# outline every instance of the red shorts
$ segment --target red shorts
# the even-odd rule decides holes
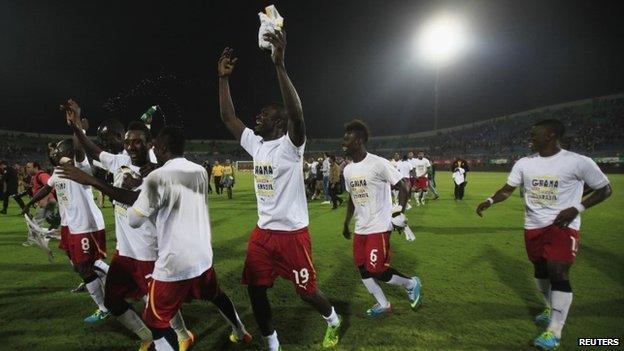
[[[66,226],[61,226],[60,235],[61,238],[59,244],[58,248],[61,250],[66,251],[64,252],[69,253],[69,241],[68,236],[70,235],[69,232],[69,228]]]
[[[525,243],[528,256],[531,261],[538,261],[544,259],[548,261],[561,261],[571,263],[575,261],[580,242],[578,231],[567,227],[561,227],[552,225],[544,228],[532,229],[525,229]]]
[[[154,261],[141,261],[125,256],[120,256],[117,250],[115,251],[110,264],[106,280],[105,289],[105,301],[118,301],[127,298],[131,298],[137,300],[148,294],[148,285],[151,280],[151,276],[154,268]]]
[[[424,190],[428,189],[428,178],[426,177],[417,177],[416,180],[415,188],[418,189],[424,189]]]
[[[243,274],[242,283],[257,286],[272,286],[277,276],[292,281],[298,294],[309,295],[316,293],[316,273],[312,262],[311,249],[311,243],[307,227],[296,231],[278,231],[263,229],[256,226],[252,232],[248,242],[247,254]]]
[[[388,269],[390,265],[390,232],[385,232],[383,233],[379,233],[363,235],[355,233],[353,240],[353,254],[354,262],[357,267],[363,266],[368,272],[376,274],[382,273]]]
[[[75,234],[70,233],[67,237],[69,255],[71,260],[74,265],[89,261],[93,262],[99,259],[107,257],[106,250],[106,244],[105,231],[103,230],[91,233]]]
[[[143,314],[143,320],[148,327],[157,328],[170,328],[170,321],[179,310],[183,302],[198,299],[209,301],[220,294],[220,290],[214,269],[212,267],[198,276],[190,279],[179,281],[163,282],[165,281],[152,280],[149,285],[148,301]]]

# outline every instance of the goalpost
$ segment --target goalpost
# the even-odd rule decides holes
[[[237,172],[240,171],[252,171],[253,169],[253,161],[236,161],[235,166]]]

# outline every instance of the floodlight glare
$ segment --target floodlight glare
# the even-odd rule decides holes
[[[440,65],[446,63],[456,56],[463,48],[465,44],[465,31],[460,20],[451,16],[442,16],[433,19],[424,26],[418,40],[418,52],[427,59],[433,61],[436,65]]]

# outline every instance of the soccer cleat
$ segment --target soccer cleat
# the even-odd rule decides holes
[[[180,340],[178,341],[179,347],[179,351],[186,351],[190,349],[194,344],[195,342],[195,338],[194,334],[190,331],[187,331],[189,338]]]
[[[534,321],[538,326],[542,326],[545,327],[549,325],[551,320],[551,309],[549,308],[545,308],[544,311],[534,317]]]
[[[414,280],[414,287],[410,289],[406,289],[412,310],[416,310],[421,305],[422,299],[421,300],[422,296],[421,288],[422,290],[422,285],[419,278],[415,276],[411,278],[413,282]]]
[[[339,340],[339,335],[340,329],[342,325],[342,318],[339,314],[338,316],[339,324],[336,326],[332,326],[328,325],[326,331],[322,345],[325,348],[330,348],[334,347],[338,344]]]
[[[550,331],[546,331],[541,334],[535,339],[533,341],[533,346],[534,346],[542,350],[547,351],[555,350],[559,349],[560,344],[560,340]]]
[[[96,323],[107,318],[110,314],[110,312],[105,312],[99,309],[97,309],[93,314],[89,316],[84,319],[84,322],[89,323]]]
[[[372,317],[374,317],[389,313],[391,313],[392,309],[390,304],[386,307],[381,307],[379,303],[376,303],[376,304],[366,311],[366,315]]]
[[[87,291],[86,286],[87,285],[83,283],[85,282],[81,282],[77,287],[71,290],[72,293],[80,293],[85,292]]]
[[[245,332],[245,334],[243,336],[242,341],[247,344],[251,343],[253,338],[251,334],[247,332]],[[234,332],[232,332],[229,337],[230,341],[233,343],[237,343],[242,340],[240,339],[236,336]]]
[[[153,340],[143,340],[145,341],[141,341],[139,351],[150,351],[155,349],[152,347],[153,343]]]

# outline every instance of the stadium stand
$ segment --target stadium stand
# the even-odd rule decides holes
[[[592,157],[599,163],[605,165],[612,170],[617,170],[624,166],[622,158],[624,147],[624,93],[554,105],[436,131],[426,131],[404,135],[372,137],[367,148],[371,151],[389,158],[394,152],[405,153],[411,150],[423,150],[439,164],[450,164],[455,157],[462,157],[475,166],[488,165],[509,165],[519,158],[529,153],[527,138],[530,127],[535,121],[548,118],[558,118],[567,126],[567,148]],[[46,165],[45,152],[47,142],[58,140],[64,136],[46,134],[9,131],[0,130],[0,158],[13,163],[28,160],[37,160]],[[235,140],[192,140],[187,143],[187,158],[197,162],[218,159],[247,160],[248,156]],[[341,154],[341,138],[308,140],[306,150],[308,154],[314,155],[326,152]]]

